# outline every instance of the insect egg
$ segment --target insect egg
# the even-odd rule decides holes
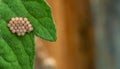
[[[18,36],[22,36],[26,34],[27,32],[31,32],[33,29],[32,25],[31,25],[29,20],[26,18],[18,17],[14,17],[16,18],[11,18],[11,19],[8,24],[8,26],[12,32],[12,33],[16,33]]]

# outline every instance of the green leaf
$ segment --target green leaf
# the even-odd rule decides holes
[[[34,39],[34,35],[35,35],[46,40],[51,41],[56,41],[56,31],[53,18],[52,15],[51,9],[44,0],[0,0],[0,69],[33,69],[34,67],[35,49]],[[27,17],[33,26],[34,29],[33,32],[31,32],[24,35],[26,36],[17,36],[17,35],[12,33],[7,26],[7,25],[12,17]]]
[[[2,54],[7,56],[2,56],[0,57],[5,58],[7,59],[3,61],[5,61],[12,65],[11,67],[16,67],[14,68],[4,68],[7,69],[17,69],[15,68],[20,69],[31,69],[33,68],[34,56],[35,52],[33,40],[34,40],[34,35],[31,33],[26,35],[22,37],[19,37],[14,34],[11,33],[6,25],[8,24],[3,20],[0,20],[0,36],[1,34],[3,41],[4,39],[4,43],[6,43],[7,46],[8,44],[8,49],[10,48],[10,51],[14,52],[13,53],[12,55],[8,55],[5,53],[5,54],[0,51],[1,55]],[[17,64],[19,65],[13,65],[11,64],[15,62],[19,63]],[[3,46],[5,46],[5,44],[2,44],[1,43],[3,42],[0,43],[0,47]],[[6,50],[3,52],[8,52],[8,54],[9,54],[9,50]],[[1,67],[0,65],[0,69],[3,69],[3,67],[0,63]],[[11,57],[12,57],[12,59],[8,58]],[[15,59],[17,60],[12,60]]]
[[[51,9],[44,1],[38,2],[34,0],[28,0],[30,1],[25,1],[23,2],[26,8],[33,17],[37,19],[39,23],[43,28],[42,27],[40,31],[40,27],[36,27],[38,28],[35,32],[36,35],[42,38],[47,40],[54,41],[56,40],[56,29],[55,28],[53,19],[51,13]],[[37,6],[39,7],[36,7]]]
[[[37,36],[42,38],[46,40],[52,41],[56,41],[56,29],[55,27],[53,18],[51,12],[52,14],[51,9],[47,4],[48,3],[44,3],[46,2],[42,0],[21,0],[23,1],[19,0],[2,0],[1,4],[2,3],[3,3],[8,6],[8,10],[9,8],[11,12],[15,14],[17,14],[17,16],[26,17],[29,19],[32,24],[34,28],[34,34]],[[7,21],[10,20],[10,17],[14,17],[14,15],[13,15],[9,13],[7,13],[11,16],[8,18],[7,17]],[[5,16],[4,14],[5,14],[6,14],[5,12],[1,11],[2,12],[5,13],[3,14],[2,13],[0,14],[6,18],[7,15]],[[6,7],[1,8],[4,10],[5,8]],[[7,10],[6,12],[8,12]]]

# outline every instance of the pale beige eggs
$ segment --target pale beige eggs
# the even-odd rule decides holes
[[[11,19],[8,24],[8,26],[12,32],[13,33],[17,33],[18,36],[23,36],[28,32],[29,32],[33,31],[33,27],[30,23],[30,21],[26,18],[18,17],[14,17],[16,18],[11,18]]]

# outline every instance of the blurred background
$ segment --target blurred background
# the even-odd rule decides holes
[[[47,0],[47,1],[52,8],[54,18],[57,29],[58,38],[56,42],[49,42],[36,37],[36,48],[37,52],[36,54],[35,69],[120,69],[120,7],[120,0]]]

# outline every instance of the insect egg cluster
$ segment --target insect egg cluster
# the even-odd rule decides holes
[[[32,25],[31,25],[29,20],[26,18],[18,17],[14,17],[16,18],[11,18],[11,19],[8,24],[8,26],[12,32],[13,33],[15,33],[19,36],[24,36],[27,32],[31,32],[33,29]]]

